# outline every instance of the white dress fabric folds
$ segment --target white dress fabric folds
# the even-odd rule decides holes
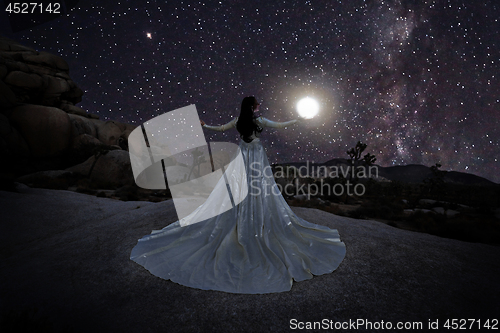
[[[293,212],[280,193],[273,177],[265,151],[259,139],[255,138],[249,143],[242,140],[239,145],[243,158],[246,175],[235,167],[229,176],[234,181],[247,182],[248,196],[236,206],[218,215],[200,222],[183,226],[177,221],[140,239],[132,251],[130,258],[160,278],[171,280],[182,285],[205,290],[215,290],[233,293],[259,294],[289,291],[292,285],[292,280],[301,281],[320,275],[333,272],[339,265],[345,256],[346,250],[337,230],[305,221]],[[219,199],[216,194],[219,186],[226,188],[226,182],[222,178],[204,204],[216,206]],[[267,127],[284,127],[295,122],[278,123],[262,118],[258,120],[259,125]],[[218,127],[204,126],[211,129],[224,130],[234,127],[235,120],[230,123]],[[201,209],[191,214],[200,214]]]

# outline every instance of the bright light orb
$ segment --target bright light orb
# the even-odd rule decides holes
[[[307,97],[300,100],[297,105],[297,110],[299,114],[302,118],[309,119],[313,118],[318,112],[319,110],[319,105],[316,100],[313,99],[309,97]]]

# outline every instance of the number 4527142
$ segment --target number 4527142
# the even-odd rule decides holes
[[[46,4],[38,3],[15,3],[9,2],[5,10],[7,12],[10,14],[38,14],[36,13],[44,14],[48,13],[55,14],[61,14],[61,4],[56,2],[57,3],[50,3]]]
[[[482,322],[478,319],[447,319],[443,326],[446,328],[454,330],[461,329],[471,329],[473,328],[482,329],[480,328],[487,329],[499,330],[498,323],[498,319],[494,319],[488,320]]]

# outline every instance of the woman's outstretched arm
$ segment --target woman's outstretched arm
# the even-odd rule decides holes
[[[236,127],[237,118],[234,118],[234,119],[227,123],[223,125],[217,126],[211,126],[206,124],[202,121],[200,121],[202,125],[202,127],[208,129],[216,131],[223,132],[229,129]]]
[[[263,127],[280,128],[284,128],[288,126],[292,125],[299,121],[299,119],[295,119],[290,121],[284,122],[278,122],[272,121],[268,119],[262,117],[258,117],[260,118],[257,118],[258,123]]]

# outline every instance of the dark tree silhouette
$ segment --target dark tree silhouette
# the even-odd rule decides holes
[[[367,144],[363,143],[360,141],[359,140],[354,148],[352,148],[346,152],[350,157],[351,161],[356,162],[360,160],[362,153],[365,150],[367,146]]]
[[[427,189],[428,194],[429,193],[433,193],[441,195],[444,190],[445,184],[444,177],[446,172],[438,169],[441,167],[441,164],[437,163],[436,164],[430,167],[431,175],[423,181],[424,185]]]
[[[365,154],[363,158],[361,158],[363,151],[367,148],[367,144],[360,141],[358,141],[355,147],[352,148],[346,152],[350,157],[352,167],[357,170],[360,165],[367,166],[373,165],[376,160],[375,155],[368,153]],[[352,174],[351,175],[350,180],[357,181],[357,175],[354,171],[354,178]]]

